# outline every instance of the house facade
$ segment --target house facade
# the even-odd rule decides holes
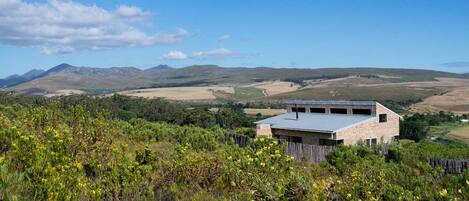
[[[401,117],[396,113],[385,107],[379,103],[374,101],[326,101],[304,100],[296,100],[287,102],[287,113],[276,116],[256,122],[257,126],[257,135],[273,137],[293,142],[318,145],[336,145],[340,144],[351,145],[361,142],[368,144],[388,143],[399,137],[399,121]]]

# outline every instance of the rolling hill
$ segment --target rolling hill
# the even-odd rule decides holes
[[[78,67],[67,64],[61,64],[50,69],[33,79],[19,84],[9,89],[27,93],[42,94],[40,93],[47,94],[58,90],[71,89],[82,90],[90,92],[101,91],[115,90],[140,87],[151,86],[151,82],[140,78],[143,75],[144,71],[140,69],[131,67],[94,68],[86,67]]]
[[[21,76],[16,76],[2,80],[0,84],[9,90],[13,90],[28,94],[47,94],[59,90],[71,89],[94,93],[104,93],[129,89],[136,89],[156,87],[197,86],[224,85],[243,85],[267,81],[279,80],[292,82],[305,85],[305,81],[326,80],[354,76],[377,79],[381,82],[394,83],[399,82],[422,81],[431,81],[438,77],[462,78],[467,75],[437,71],[416,69],[365,68],[324,68],[316,69],[282,68],[259,67],[255,68],[237,67],[222,67],[214,65],[197,65],[180,68],[173,68],[166,65],[161,65],[144,70],[133,67],[119,67],[103,68],[81,67],[74,66],[67,64],[61,64],[46,71],[33,71]]]

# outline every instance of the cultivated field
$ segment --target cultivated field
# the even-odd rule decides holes
[[[462,141],[469,144],[469,125],[463,127],[457,128],[451,131],[448,135],[448,137],[454,138]]]
[[[66,96],[80,94],[85,94],[85,92],[81,90],[73,89],[64,89],[62,90],[58,90],[53,93],[46,94],[45,96],[49,97],[62,96]]]
[[[427,112],[450,111],[461,114],[464,113],[469,113],[469,79],[447,78],[438,78],[434,81],[412,82],[402,82],[398,83],[388,81],[384,78],[378,77],[368,77],[350,76],[348,77],[335,79],[310,81],[307,86],[302,87],[295,83],[282,81],[272,81],[246,85],[241,85],[189,87],[174,87],[143,89],[119,92],[119,94],[149,98],[156,98],[160,97],[172,100],[206,100],[255,101],[280,102],[293,99],[321,99],[350,100],[375,100],[382,101],[389,100],[407,102],[407,101],[414,102],[423,101],[413,105],[409,108],[411,112]]]
[[[442,78],[438,78],[439,82],[426,82],[420,83],[408,84],[408,86],[421,87],[429,87],[440,88],[448,91],[445,93],[434,96],[428,97],[423,102],[415,104],[412,108],[412,111],[419,112],[429,112],[446,111],[450,111],[461,114],[469,113],[469,79]]]
[[[260,89],[264,90],[265,95],[267,96],[279,94],[289,92],[298,90],[300,87],[301,86],[297,84],[292,82],[278,81],[271,81],[269,82],[262,82],[264,83],[249,85],[251,86]]]
[[[156,88],[133,90],[119,92],[119,94],[131,96],[141,97],[148,98],[165,98],[173,100],[211,100],[217,98],[214,94],[215,91],[222,91],[223,93],[227,93],[234,94],[234,88],[232,87],[211,86],[207,87],[180,87],[160,88]]]
[[[252,108],[247,108],[243,110],[245,113],[251,115],[255,115],[259,113],[265,116],[272,116],[285,113],[288,111],[285,109],[270,109]]]
[[[280,94],[269,97],[265,97],[266,100],[277,101],[284,101],[292,99],[299,99],[340,100],[388,100],[401,101],[418,100],[441,93],[438,89],[421,89],[408,87],[388,86],[379,87],[357,86],[344,86],[338,87],[329,87],[307,88],[287,93]]]

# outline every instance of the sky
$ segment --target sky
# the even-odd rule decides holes
[[[66,1],[60,0],[42,1],[0,0],[0,77],[24,73],[33,68],[47,69],[64,62],[77,66],[103,67],[132,66],[144,69],[161,64],[179,67],[197,64],[211,64],[234,67],[256,67],[261,66],[299,68],[340,67],[374,67],[419,68],[458,72],[469,72],[469,1],[461,0],[443,1],[439,0],[345,1],[327,0],[323,1],[303,0],[226,0],[222,1],[206,0],[133,0],[101,0],[97,1],[81,0]]]

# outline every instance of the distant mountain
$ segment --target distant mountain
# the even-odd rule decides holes
[[[45,71],[41,69],[34,69],[32,70],[31,70],[28,72],[22,75],[22,77],[23,77],[27,79],[33,79],[43,74]]]
[[[43,70],[34,69],[22,75],[17,75],[17,74],[9,76],[3,79],[0,79],[0,88],[6,88],[20,84],[31,80],[34,79],[44,73],[44,70]]]
[[[159,65],[155,67],[153,67],[146,69],[145,68],[145,72],[156,72],[168,70],[173,69],[173,68],[167,65],[163,64]]]
[[[469,77],[468,74],[458,74],[438,71],[414,69],[366,68],[325,68],[315,69],[259,67],[255,68],[235,67],[222,67],[214,65],[197,65],[180,68],[172,68],[166,65],[161,65],[144,70],[132,67],[119,67],[103,68],[79,67],[68,64],[61,64],[46,71],[34,70],[20,76],[12,76],[8,79],[0,80],[0,86],[19,91],[40,91],[47,93],[63,89],[74,89],[97,93],[130,89],[154,87],[197,86],[223,84],[232,84],[237,85],[274,80],[281,80],[294,82],[302,84],[305,80],[320,80],[356,76],[370,77],[388,82],[420,81],[433,80],[437,77],[447,77],[460,78]]]
[[[47,92],[52,92],[63,89],[73,89],[93,91],[113,90],[151,86],[151,82],[140,78],[143,76],[144,71],[140,69],[132,67],[119,67],[103,68],[81,67],[74,66],[67,64],[61,64],[44,72],[34,79],[14,86],[13,89],[23,91],[30,89],[40,89]]]

